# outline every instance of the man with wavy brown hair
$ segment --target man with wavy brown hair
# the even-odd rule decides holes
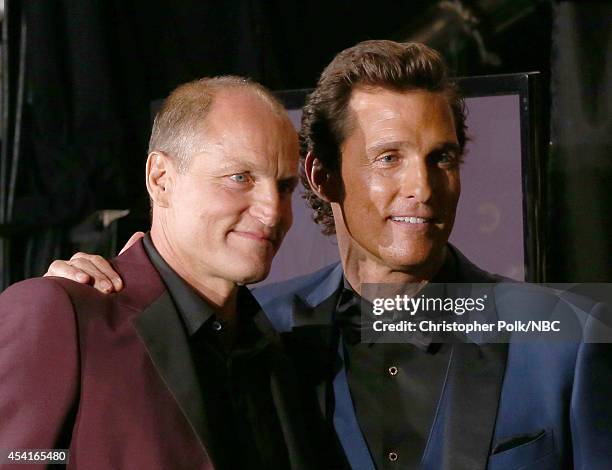
[[[301,177],[306,189],[306,199],[324,233],[336,233],[341,263],[307,276],[269,287],[255,294],[277,327],[297,333],[297,351],[312,351],[315,337],[329,339],[323,346],[334,352],[329,360],[334,372],[327,384],[334,390],[333,406],[328,409],[349,459],[355,468],[497,469],[526,468],[604,468],[612,456],[606,446],[612,441],[612,407],[601,405],[612,390],[612,356],[609,345],[584,343],[546,344],[481,344],[475,339],[462,344],[437,343],[433,335],[415,338],[412,344],[360,343],[360,334],[367,325],[361,312],[363,288],[366,284],[495,283],[502,279],[480,270],[448,243],[460,192],[460,169],[466,142],[464,105],[439,53],[421,44],[368,40],[339,53],[325,69],[304,108],[300,135]],[[519,295],[514,308],[529,310],[534,319],[548,310],[535,307],[549,301],[548,293],[540,293],[537,301]],[[313,333],[313,323],[319,325],[319,332]],[[302,358],[304,368],[310,359]]]

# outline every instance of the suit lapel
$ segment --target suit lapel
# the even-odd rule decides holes
[[[472,333],[455,340],[436,415],[422,461],[422,469],[470,470],[486,468],[495,426],[508,351],[508,342],[498,338],[499,343],[483,344],[488,338],[484,333]],[[501,279],[481,270],[468,261],[457,249],[449,245],[458,262],[457,284],[445,284],[449,290],[448,296],[457,298],[478,297],[485,293],[493,300],[491,285]],[[479,320],[483,322],[483,316],[489,322],[498,320],[494,301],[481,315]],[[471,322],[470,314],[461,317],[461,321]],[[482,286],[478,283],[485,283],[489,286]]]
[[[295,294],[292,303],[292,329],[283,338],[290,355],[297,360],[299,370],[306,375],[309,383],[317,388],[319,401],[322,411],[326,413],[325,385],[338,371],[341,366],[336,350],[337,339],[334,335],[332,320],[343,272],[341,264],[337,264],[326,276],[323,280]]]
[[[333,295],[315,307],[308,306],[300,297],[294,297],[294,325],[292,330],[288,333],[283,334],[286,350],[296,363],[297,367],[305,381],[316,390],[318,404],[323,414],[327,415],[327,409],[332,403],[326,395],[326,385],[337,372],[340,365],[336,352],[331,350],[335,341],[332,320],[333,309],[337,295]]]
[[[328,421],[333,423],[337,437],[352,468],[367,469],[374,468],[368,448],[358,423],[347,381],[342,342],[339,334],[333,326],[333,315],[337,302],[342,279],[342,267],[339,263],[322,282],[296,295],[293,302],[293,329],[289,334],[290,352],[294,358],[298,357],[298,371],[308,371],[312,385],[317,391],[320,409]]]
[[[186,334],[170,295],[166,292],[157,300],[142,312],[134,321],[135,327],[155,367],[197,436],[204,450],[208,437],[208,427],[200,392],[201,388],[198,381]]]
[[[436,417],[427,447],[422,460],[424,469],[472,470],[486,468],[497,412],[507,355],[507,344],[492,344],[480,346],[472,343],[460,343],[454,345],[447,374]]]

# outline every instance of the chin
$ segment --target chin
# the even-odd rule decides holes
[[[243,269],[237,270],[232,277],[236,283],[242,285],[247,284],[251,284],[262,281],[268,276],[270,269],[270,264],[264,265],[263,264],[258,266],[251,266],[247,268]]]
[[[385,264],[395,270],[409,272],[420,271],[427,270],[428,266],[438,262],[443,249],[435,249],[438,247],[417,247],[406,249],[405,247],[401,248],[397,248],[389,247],[379,254]]]

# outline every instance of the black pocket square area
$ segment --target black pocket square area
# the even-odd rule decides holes
[[[494,446],[491,456],[520,446],[529,443],[534,442],[545,434],[545,430],[543,429],[536,432],[532,433],[516,435],[502,440]]]

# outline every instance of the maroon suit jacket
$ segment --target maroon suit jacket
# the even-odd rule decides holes
[[[5,291],[0,297],[0,448],[71,448],[69,468],[94,469],[212,469],[213,465],[205,448],[207,434],[199,386],[182,324],[162,281],[139,242],[115,260],[114,265],[124,280],[125,288],[117,294],[103,295],[90,287],[59,278],[37,278],[18,283]],[[309,468],[308,458],[301,453],[309,438],[299,434],[298,425],[290,420],[283,421],[283,430],[292,460],[298,468]],[[271,379],[271,389],[276,403],[290,416],[298,416],[287,407],[300,406],[284,394],[288,388],[282,371]],[[278,369],[290,367],[280,361]]]

